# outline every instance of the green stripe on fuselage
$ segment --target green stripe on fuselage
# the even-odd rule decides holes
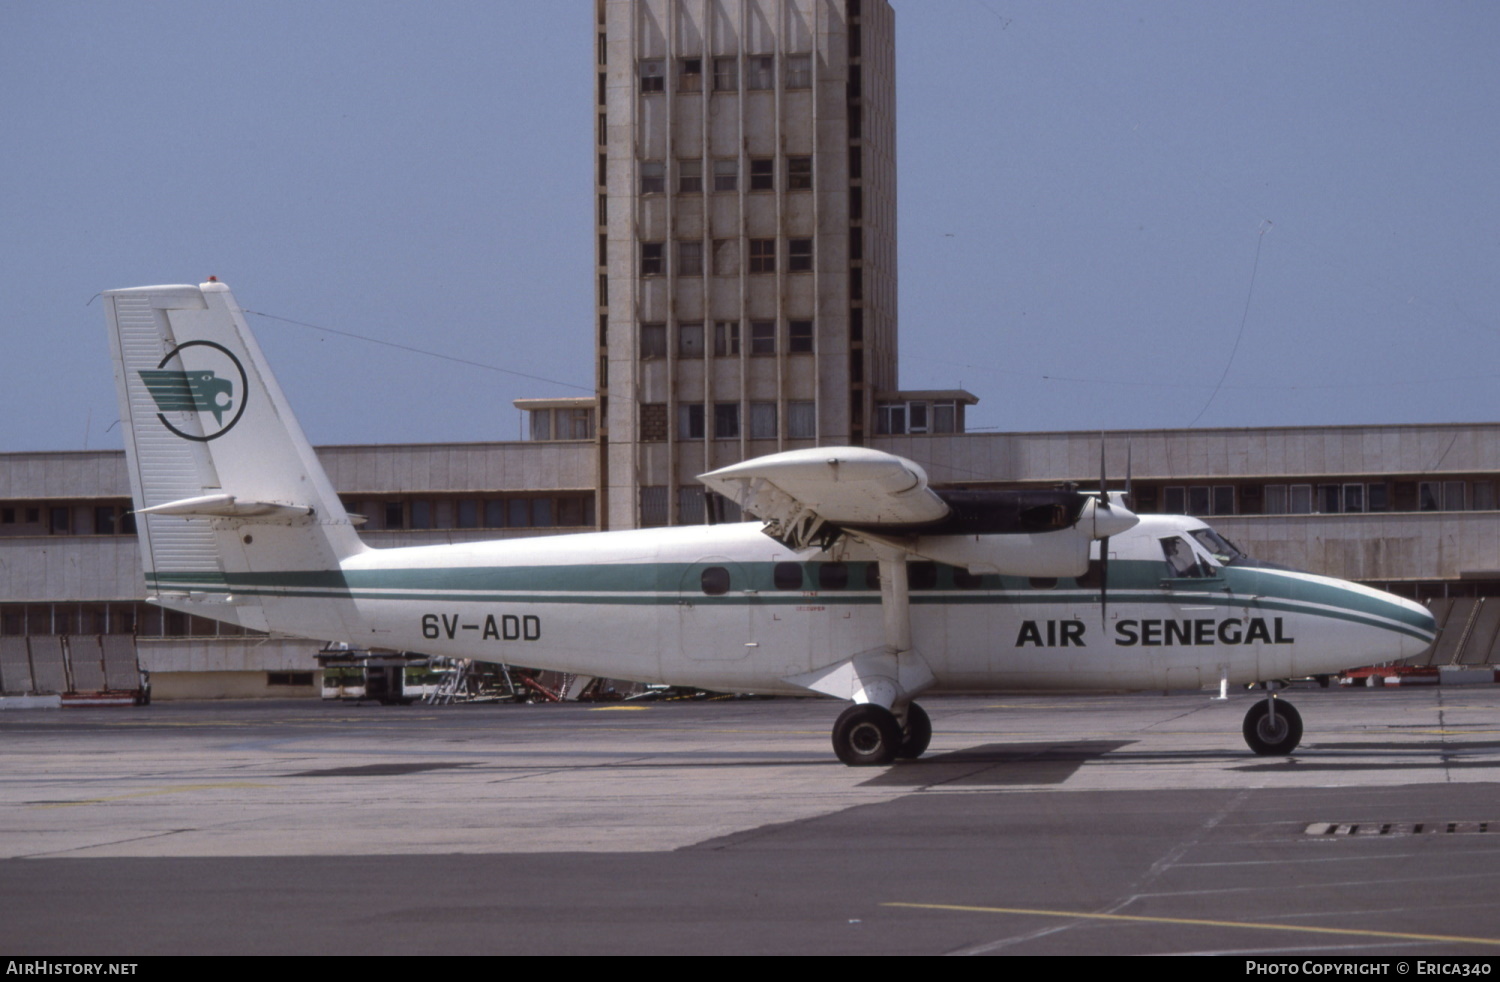
[[[698,562],[694,563],[652,563],[240,573],[147,573],[148,584],[159,590],[232,592],[240,595],[460,602],[675,605],[687,597],[702,606],[876,605],[881,595],[867,578],[873,563],[802,563],[802,589],[777,588],[775,563]],[[1109,600],[1118,604],[1178,602],[1182,604],[1302,613],[1392,629],[1427,642],[1434,636],[1428,620],[1400,605],[1335,584],[1265,569],[1230,567],[1213,579],[1166,579],[1164,562],[1117,559],[1110,564]],[[913,605],[1073,605],[1098,602],[1098,590],[1066,578],[1047,588],[1026,577],[983,575],[973,586],[957,587],[952,567],[936,564],[934,587],[910,592]],[[702,592],[702,571],[717,566],[730,571],[729,590],[718,596]],[[818,587],[823,566],[843,565],[847,588]]]

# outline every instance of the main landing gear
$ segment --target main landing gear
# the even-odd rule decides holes
[[[926,712],[916,703],[908,703],[904,725],[891,710],[872,703],[851,705],[840,715],[833,728],[832,739],[834,750],[840,760],[848,766],[885,766],[898,759],[914,759],[926,751],[932,736],[931,722]]]
[[[1299,745],[1303,732],[1303,725],[1298,711],[1289,703],[1279,699],[1272,692],[1268,692],[1266,698],[1253,704],[1245,716],[1242,729],[1245,740],[1254,753],[1261,755],[1289,755]]]

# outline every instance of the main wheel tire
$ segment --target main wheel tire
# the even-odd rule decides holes
[[[1303,732],[1303,725],[1298,711],[1289,703],[1278,700],[1273,719],[1267,699],[1261,700],[1251,707],[1244,718],[1243,735],[1250,749],[1258,755],[1288,755],[1299,745]]]
[[[850,766],[884,766],[893,762],[901,746],[903,737],[902,730],[893,713],[883,707],[872,704],[858,704],[848,708],[840,715],[833,728],[832,740],[835,753],[842,762]]]
[[[928,748],[932,735],[932,728],[930,718],[923,708],[914,702],[909,704],[907,714],[907,722],[897,754],[899,759],[914,759],[921,756]]]

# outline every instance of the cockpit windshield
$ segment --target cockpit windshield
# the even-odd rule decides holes
[[[1250,558],[1235,545],[1211,528],[1192,529],[1190,534],[1212,557],[1222,565],[1231,565],[1245,561]]]

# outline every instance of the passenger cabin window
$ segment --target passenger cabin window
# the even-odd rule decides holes
[[[803,586],[802,564],[793,562],[783,562],[775,564],[773,572],[774,587],[779,590],[801,590]]]
[[[714,566],[703,569],[701,576],[702,593],[711,596],[718,596],[726,594],[730,587],[730,575],[726,568]]]
[[[819,589],[826,590],[843,589],[847,587],[849,578],[848,567],[845,563],[820,563],[818,574],[818,581]]]
[[[983,578],[981,574],[976,574],[963,567],[954,567],[952,571],[953,582],[955,587],[961,589],[980,589],[983,585]]]
[[[907,563],[908,590],[929,590],[936,588],[937,578],[937,564],[929,561],[913,561]]]

